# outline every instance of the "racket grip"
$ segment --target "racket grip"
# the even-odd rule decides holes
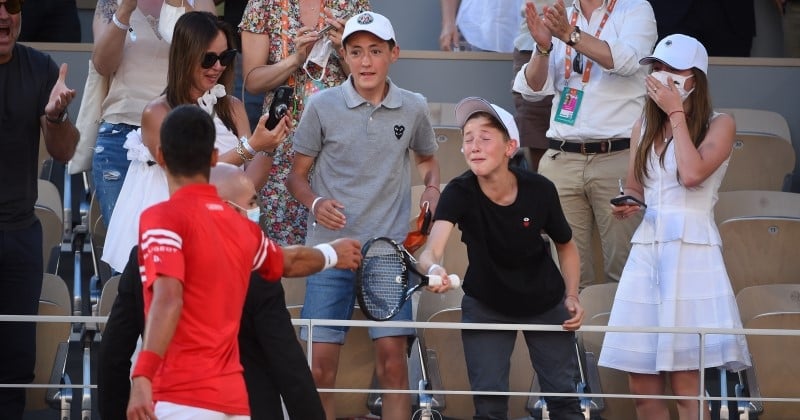
[[[449,274],[448,278],[450,282],[450,289],[456,289],[461,287],[461,281],[459,276],[455,274]],[[428,286],[440,286],[442,283],[442,277],[438,275],[428,275]]]

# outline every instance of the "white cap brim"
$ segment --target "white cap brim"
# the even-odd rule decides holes
[[[518,148],[520,141],[519,131],[513,116],[500,106],[493,104],[482,98],[478,97],[467,97],[460,101],[455,108],[455,114],[456,120],[460,128],[463,128],[469,118],[475,113],[482,112],[488,113],[498,120],[503,126],[511,139],[515,140]]]

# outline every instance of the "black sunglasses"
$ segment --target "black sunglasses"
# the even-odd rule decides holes
[[[8,0],[4,3],[0,3],[0,6],[4,5],[6,9],[9,14],[16,14],[20,12],[22,7],[22,4],[25,2],[22,0]]]
[[[575,73],[580,74],[582,74],[583,70],[583,55],[579,52],[578,51],[572,62],[572,69]]]
[[[232,63],[235,58],[238,51],[235,49],[229,49],[218,55],[213,52],[209,52],[205,53],[202,59],[201,63],[201,67],[205,69],[209,69],[213,67],[218,60],[222,66],[228,66]]]

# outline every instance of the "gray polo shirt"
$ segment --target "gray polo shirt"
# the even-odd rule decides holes
[[[317,195],[338,200],[343,204],[347,223],[343,230],[333,231],[314,223],[314,216],[309,212],[306,245],[311,246],[343,237],[355,238],[363,242],[373,237],[386,236],[402,243],[408,233],[410,208],[410,164],[409,149],[423,156],[434,155],[438,147],[429,117],[429,110],[426,100],[422,95],[399,88],[388,80],[390,88],[382,103],[375,107],[359,95],[349,79],[341,85],[318,92],[309,99],[293,138],[293,147],[296,152],[316,158],[311,180],[311,188]]]

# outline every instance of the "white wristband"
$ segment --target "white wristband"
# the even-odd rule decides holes
[[[112,22],[120,29],[124,31],[128,31],[130,29],[130,25],[123,24],[118,18],[115,12],[112,16]]]
[[[325,264],[323,270],[335,267],[338,262],[338,256],[335,250],[330,244],[326,243],[315,245],[314,248],[322,252],[325,259]]]
[[[438,268],[443,268],[438,264],[432,264],[429,268],[427,274],[430,275],[431,275],[434,270]]]
[[[318,202],[319,201],[323,199],[325,197],[319,196],[313,200],[313,201],[310,208],[311,213],[315,216],[316,216],[315,209],[315,207]]]
[[[253,147],[249,145],[248,138],[244,136],[243,135],[240,139],[241,142],[246,151],[252,156],[255,156],[257,152],[256,151]]]

